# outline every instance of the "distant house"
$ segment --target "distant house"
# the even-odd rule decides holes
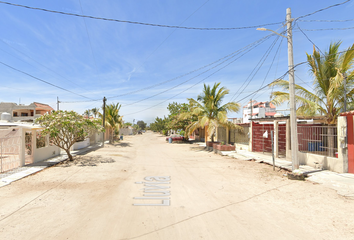
[[[11,117],[10,118],[9,120],[13,122],[32,122],[37,118],[46,113],[50,113],[54,110],[53,108],[46,104],[35,102],[32,103],[28,105],[23,104],[19,104],[8,102],[1,102],[0,105],[0,115],[3,113],[9,113]]]
[[[127,127],[123,127],[119,129],[120,136],[121,135],[133,135],[134,131],[134,128],[130,126],[125,126]]]
[[[272,103],[268,101],[264,102],[258,102],[255,100],[248,102],[248,104],[247,105],[243,107],[243,123],[250,123],[249,119],[265,118],[269,118],[273,117],[276,113],[276,107]]]
[[[243,118],[228,118],[228,121],[234,123],[234,124],[238,124],[243,123]]]

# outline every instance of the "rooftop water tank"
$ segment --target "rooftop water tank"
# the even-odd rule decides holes
[[[3,112],[1,115],[1,120],[10,121],[11,119],[11,114],[6,112]]]
[[[277,113],[273,116],[276,117],[283,117],[283,114],[279,113]]]

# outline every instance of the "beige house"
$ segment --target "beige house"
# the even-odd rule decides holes
[[[0,115],[3,113],[9,113],[10,115],[10,119],[6,119],[12,122],[32,122],[37,118],[46,113],[50,113],[54,110],[53,108],[46,104],[35,102],[32,103],[28,105],[23,104],[19,104],[8,102],[1,102],[0,105]]]

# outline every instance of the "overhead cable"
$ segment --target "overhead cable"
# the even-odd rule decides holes
[[[354,19],[348,19],[344,20],[297,20],[300,22],[345,22],[354,21]]]
[[[302,18],[303,18],[316,14],[316,13],[324,11],[328,9],[342,5],[347,3],[351,1],[352,0],[346,0],[346,1],[332,5],[329,6],[315,11],[311,13],[295,18],[294,21],[296,21]]]
[[[124,96],[130,95],[149,89],[156,87],[157,87],[166,83],[174,81],[178,79],[189,75],[203,69],[211,66],[223,60],[233,56],[233,55],[237,56],[239,53],[244,51],[249,48],[261,43],[276,34],[270,34],[250,44],[219,59],[213,62],[203,66],[199,68],[171,79],[152,85],[133,91],[126,93],[113,96],[108,96],[107,99],[112,99]],[[96,101],[100,101],[103,99],[96,99],[94,100],[74,101],[63,101],[63,103],[76,103],[83,102]]]
[[[246,52],[237,58],[227,64],[221,68],[217,70],[201,80],[189,87],[173,96],[172,97],[165,100],[148,108],[141,110],[137,112],[126,114],[125,115],[125,116],[134,114],[142,112],[157,106],[169,100],[173,99],[177,96],[183,93],[199,84],[203,81],[210,77],[216,73],[220,71],[234,62],[247,53],[256,47],[256,46],[251,49],[248,49],[247,52]],[[276,34],[271,34],[267,36],[272,36]]]
[[[88,18],[98,20],[111,21],[116,22],[133,24],[149,26],[157,27],[170,28],[175,28],[191,30],[234,30],[247,29],[260,27],[264,26],[282,24],[282,22],[270,23],[251,26],[235,27],[208,28],[196,27],[191,27],[181,26],[171,25],[159,24],[140,22],[135,21],[123,20],[108,18],[98,17],[80,14],[70,13],[60,11],[52,10],[41,8],[33,7],[25,5],[18,4],[2,1],[0,1],[1,4],[5,4],[13,6],[25,8],[34,10],[38,10],[53,13],[72,16],[79,17]]]
[[[348,27],[344,28],[334,28],[318,29],[301,29],[304,31],[324,31],[339,30],[345,30],[354,29],[354,27]]]
[[[70,93],[80,96],[84,98],[91,99],[85,96],[74,92],[69,90],[53,84],[49,82],[36,77],[30,74],[15,68],[11,66],[0,61],[0,65],[1,64],[5,66],[28,76],[42,82],[57,88]]]
[[[190,81],[215,68],[230,60],[236,56],[241,53],[241,52],[237,54],[230,57],[226,59],[220,63],[193,77],[181,83],[163,91],[148,97],[137,101],[129,104],[122,105],[122,107],[124,107],[132,105],[146,100],[152,98],[161,94],[169,91],[178,87],[185,83]],[[259,42],[258,45],[252,46],[253,47],[246,50],[248,51],[244,50],[246,52],[240,56],[232,61],[228,64],[219,69],[205,78],[198,82],[199,83],[204,80],[208,78],[217,72],[234,62],[238,59],[243,56],[247,53],[252,50],[260,44]],[[262,40],[265,41],[266,39]]]

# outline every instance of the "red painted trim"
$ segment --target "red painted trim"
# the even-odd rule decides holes
[[[347,115],[347,126],[348,148],[348,173],[354,173],[354,140],[353,121],[353,115]]]

